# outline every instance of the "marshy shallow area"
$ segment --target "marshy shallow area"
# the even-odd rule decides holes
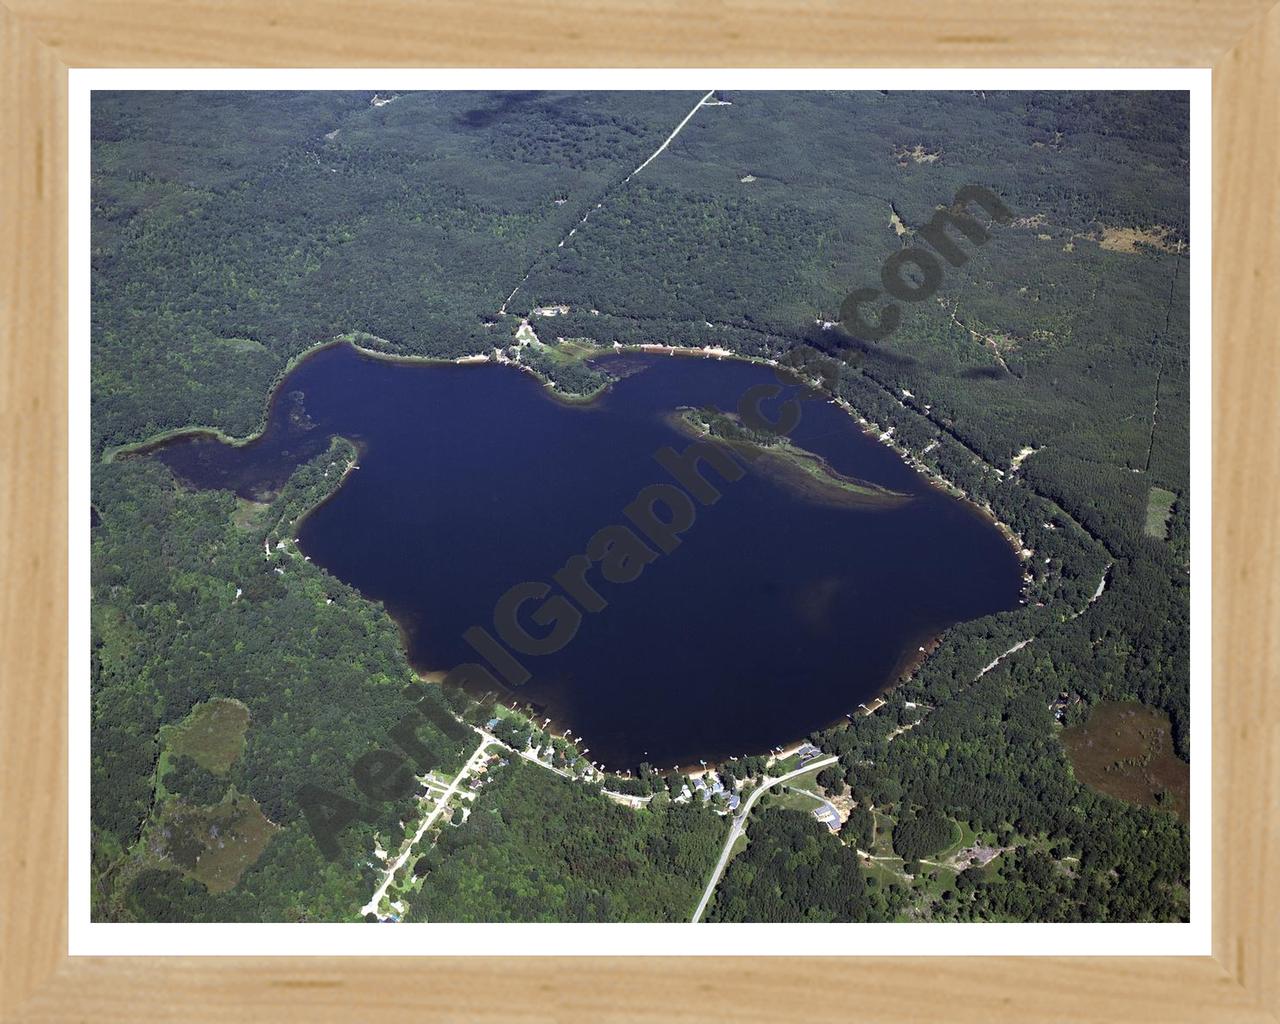
[[[1188,821],[1190,790],[1188,763],[1175,754],[1168,713],[1138,703],[1103,701],[1094,707],[1085,722],[1064,730],[1062,738],[1077,779],[1088,786],[1129,803],[1169,810]]]

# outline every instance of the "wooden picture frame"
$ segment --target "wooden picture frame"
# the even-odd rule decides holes
[[[942,8],[916,2],[887,11],[867,3],[688,7],[661,0],[640,11],[560,1],[541,9],[486,3],[259,4],[238,0],[198,8],[170,0],[91,4],[78,0],[10,0],[0,10],[4,167],[0,188],[5,257],[0,267],[2,457],[0,461],[0,568],[4,583],[0,638],[3,678],[0,805],[0,1009],[5,1020],[347,1019],[379,1012],[448,1020],[764,1020],[795,1012],[807,1019],[1280,1021],[1280,699],[1274,627],[1280,592],[1274,513],[1280,355],[1274,345],[1280,294],[1267,273],[1280,264],[1280,8],[1257,0],[1008,7],[971,0]],[[352,958],[74,958],[67,955],[67,601],[67,547],[67,69],[98,66],[529,66],[1213,66],[1214,532],[1213,955],[1208,957],[755,959],[540,958],[435,960]]]

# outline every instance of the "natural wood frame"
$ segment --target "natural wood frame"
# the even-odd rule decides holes
[[[1280,292],[1267,273],[1280,267],[1280,13],[1268,0],[1070,0],[1052,5],[906,0],[887,10],[877,2],[751,0],[734,8],[653,0],[640,12],[577,0],[551,0],[544,9],[479,0],[278,3],[234,0],[199,7],[176,0],[11,0],[0,8],[0,93],[5,161],[0,187],[4,258],[0,265],[0,665],[0,1012],[5,1020],[347,1019],[382,1012],[456,1020],[765,1020],[784,1015],[885,1020],[1280,1021],[1280,696],[1270,685],[1280,674],[1273,626],[1280,597],[1274,481],[1280,474],[1280,352],[1275,344]],[[553,66],[1212,66],[1214,70],[1214,748],[1213,956],[1192,958],[893,958],[841,960],[456,959],[431,961],[428,979],[413,959],[68,958],[66,913],[67,431],[67,69],[94,66]]]

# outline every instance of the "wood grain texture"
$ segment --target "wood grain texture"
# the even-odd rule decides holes
[[[1274,278],[1280,263],[1280,8],[1275,9],[1215,65],[1214,82],[1214,581],[1214,659],[1215,955],[1228,971],[1275,1012],[1280,1011],[1277,928],[1280,912],[1280,703],[1276,626],[1280,605],[1280,542],[1276,510],[1280,463],[1280,352],[1277,348],[1280,296]]]
[[[1280,10],[1247,0],[1033,3],[809,3],[793,8],[758,0],[693,7],[663,0],[627,10],[579,0],[510,8],[490,3],[225,2],[16,0],[0,10],[0,140],[6,159],[0,182],[0,426],[0,642],[4,687],[0,708],[0,1011],[8,1021],[351,1020],[383,1015],[467,1022],[776,1020],[782,1018],[884,1021],[1259,1022],[1280,1020],[1280,703],[1276,633],[1278,585],[1275,481],[1280,474],[1280,356],[1275,345],[1280,293],[1270,279],[1280,265]],[[1215,956],[1195,959],[858,959],[680,960],[68,959],[65,954],[66,765],[66,76],[66,66],[409,66],[489,65],[539,66],[1215,66],[1214,185],[1214,644]]]
[[[1070,3],[904,0],[891,4],[841,0],[702,2],[655,0],[625,5],[589,0],[513,3],[490,0],[372,0],[355,4],[344,0],[219,0],[217,4],[150,0],[8,0],[11,9],[70,66],[533,66],[537,67],[622,66],[1210,66],[1272,5],[1272,0],[1144,0],[1074,0]]]
[[[0,220],[4,249],[0,264],[0,653],[0,935],[0,1012],[8,1013],[25,992],[35,988],[64,955],[66,946],[66,828],[67,512],[66,171],[65,71],[59,58],[0,7],[0,105],[5,156],[0,181]]]

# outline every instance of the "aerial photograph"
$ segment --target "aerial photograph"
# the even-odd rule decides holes
[[[95,922],[605,923],[1184,922],[1190,919],[1190,105],[1187,91],[728,91],[93,91],[91,118],[91,566],[90,693],[90,919]]]

